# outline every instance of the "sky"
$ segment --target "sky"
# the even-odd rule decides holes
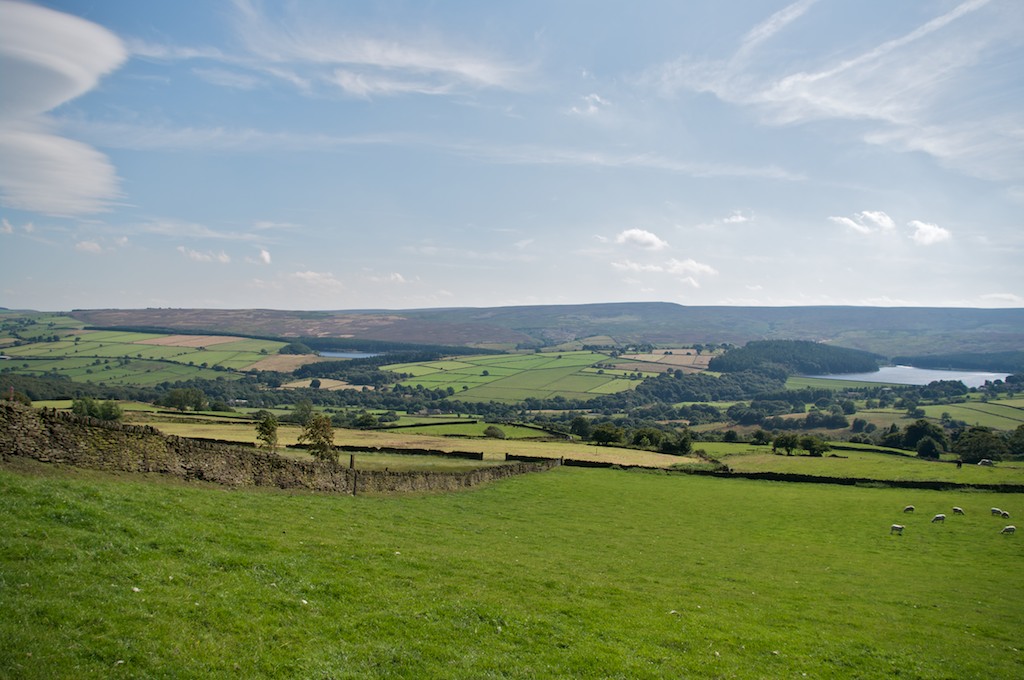
[[[824,305],[1024,307],[1024,3],[1019,0],[639,0],[405,1],[261,0],[64,0],[35,3],[0,0],[0,306],[21,309],[184,307],[342,310],[660,301],[691,305]]]

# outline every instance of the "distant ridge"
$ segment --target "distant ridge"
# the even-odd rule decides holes
[[[1024,350],[1024,309],[823,306],[779,307],[686,306],[664,302],[590,303],[586,304],[398,310],[291,311],[262,309],[232,310],[201,309],[75,310],[70,315],[94,327],[131,326],[266,336],[370,339],[395,342],[464,345],[540,346],[604,336],[620,343],[719,343],[744,344],[751,340],[789,339],[810,340],[873,352],[884,356],[1013,351]]]

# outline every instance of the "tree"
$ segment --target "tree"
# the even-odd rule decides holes
[[[582,416],[576,416],[572,421],[570,425],[570,433],[579,437],[585,441],[591,437],[593,428],[589,420]]]
[[[953,446],[953,452],[959,456],[964,463],[976,463],[983,459],[1000,460],[1008,453],[1008,448],[1002,438],[987,428],[979,427],[973,427],[960,434]]]
[[[941,445],[932,437],[926,436],[919,440],[916,447],[918,457],[931,460],[938,460],[942,449]]]
[[[800,448],[806,450],[811,457],[820,457],[831,448],[825,440],[818,437],[812,436],[805,436],[800,438],[799,442]]]
[[[926,438],[932,439],[939,447],[940,451],[948,449],[948,439],[942,427],[922,419],[918,419],[913,423],[905,427],[903,435],[903,446],[908,449],[918,449],[919,443]]]
[[[594,428],[591,434],[591,439],[599,444],[605,445],[613,443],[618,443],[622,441],[624,434],[623,429],[611,423],[602,423]]]
[[[289,414],[289,419],[301,425],[306,426],[314,414],[313,404],[308,399],[304,399],[293,405],[291,414]]]
[[[303,431],[298,438],[298,443],[306,445],[310,455],[318,459],[326,461],[337,461],[338,453],[334,447],[333,441],[334,435],[330,417],[322,413],[314,413],[305,425]]]
[[[354,426],[361,429],[366,429],[376,427],[379,423],[377,417],[371,413],[366,412],[359,415],[353,422]]]
[[[792,455],[793,450],[800,447],[800,443],[798,435],[791,433],[783,433],[776,436],[773,442],[772,447],[773,451],[777,451],[779,448],[785,450],[787,455]]]
[[[763,429],[758,429],[751,435],[751,442],[756,445],[766,445],[771,442],[771,435]]]
[[[197,388],[175,388],[170,390],[160,403],[164,406],[176,409],[183,412],[190,409],[196,411],[205,410],[207,403],[207,398],[204,392]]]
[[[264,412],[262,416],[257,423],[256,427],[257,439],[261,448],[267,448],[274,452],[278,443],[278,422],[276,417],[270,412]]]
[[[318,378],[313,378],[310,382],[309,388],[313,389],[319,389],[321,386],[321,380]]]

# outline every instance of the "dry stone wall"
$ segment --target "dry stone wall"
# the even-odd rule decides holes
[[[467,472],[400,472],[352,470],[340,463],[317,461],[299,461],[251,448],[164,435],[154,428],[101,421],[51,409],[35,409],[4,400],[0,405],[0,459],[14,456],[30,458],[44,462],[108,471],[169,474],[188,480],[200,480],[232,486],[266,486],[348,494],[363,493],[391,493],[417,491],[452,491],[515,475],[551,469],[558,461],[527,462],[484,468]]]

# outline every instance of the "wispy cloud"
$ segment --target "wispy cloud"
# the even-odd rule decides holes
[[[105,210],[121,195],[116,171],[105,155],[93,148],[58,133],[47,115],[49,111],[93,89],[103,76],[119,68],[128,55],[117,37],[102,27],[74,16],[26,3],[0,0],[0,70],[3,74],[3,95],[0,99],[0,168],[0,201],[9,207],[55,215],[77,215]]]
[[[74,248],[76,251],[91,254],[98,254],[102,252],[102,248],[99,243],[92,241],[80,241],[75,244]]]
[[[814,54],[801,54],[802,62],[785,62],[778,52],[765,59],[758,58],[763,47],[790,30],[803,30],[799,20],[814,10],[815,1],[796,1],[746,33],[731,59],[714,61],[683,57],[650,70],[645,82],[669,97],[682,90],[711,93],[723,101],[757,109],[767,125],[791,125],[824,119],[854,122],[847,130],[867,143],[885,145],[898,151],[925,151],[944,164],[980,177],[1006,179],[1024,177],[1022,124],[1013,99],[1002,96],[1008,84],[998,70],[980,70],[977,65],[983,56],[1001,50],[1019,50],[1024,41],[1020,27],[1024,21],[1024,3],[969,0],[896,36],[837,59],[849,37],[835,36],[836,49],[823,54],[814,65]]]
[[[867,235],[880,231],[889,231],[894,229],[896,225],[894,221],[889,215],[882,211],[875,211],[867,210],[855,214],[853,219],[843,216],[830,216],[828,219],[833,222],[839,224],[859,233]]]
[[[223,252],[216,253],[208,251],[204,252],[191,249],[184,246],[178,246],[177,251],[189,259],[198,262],[227,264],[231,262],[230,256]]]
[[[164,219],[152,221],[138,225],[138,229],[145,233],[184,238],[238,241],[252,241],[257,239],[257,235],[240,232],[217,231],[204,225],[185,221]]]

